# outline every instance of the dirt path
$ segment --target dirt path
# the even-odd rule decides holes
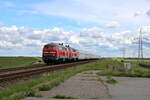
[[[99,98],[108,98],[107,92],[105,86],[101,83],[96,74],[97,71],[86,71],[88,72],[83,72],[76,75],[67,80],[63,83],[57,87],[52,89],[53,90],[42,92],[40,93],[45,97],[54,97],[55,95],[59,95],[70,96],[76,98],[90,98],[88,99],[94,98],[98,99]]]
[[[70,78],[63,83],[62,83],[57,87],[56,87],[49,91],[39,92],[42,94],[44,98],[53,98],[54,96],[59,95],[67,96],[79,99],[96,99],[109,98],[109,95],[107,89],[103,83],[101,82],[99,78],[96,74],[98,71],[85,71],[87,72],[83,72],[76,75]],[[24,100],[35,100],[37,99],[31,98],[27,98]],[[39,100],[38,98],[37,100]],[[40,100],[42,100],[41,98]],[[44,100],[46,99],[42,99]]]

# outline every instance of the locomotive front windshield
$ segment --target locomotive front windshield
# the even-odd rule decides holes
[[[56,49],[56,46],[49,45],[47,45],[43,47],[45,48],[43,49]]]

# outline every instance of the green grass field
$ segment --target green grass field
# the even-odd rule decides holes
[[[137,59],[133,59],[135,58],[131,59],[125,58],[126,59],[120,58],[115,58],[112,60],[116,60],[121,61],[122,60],[127,61],[138,64],[139,62],[139,60]],[[146,64],[150,64],[150,59],[145,59],[141,60],[144,61],[142,63]]]
[[[128,72],[122,71],[109,71],[107,68],[108,64],[110,64],[114,66],[121,66],[122,64],[123,63],[115,59],[103,59],[96,62],[94,62],[89,64],[81,65],[78,67],[69,68],[65,70],[56,72],[52,74],[46,74],[44,75],[40,78],[27,81],[26,81],[23,83],[19,83],[15,85],[12,85],[12,86],[0,91],[0,100],[20,100],[25,97],[30,96],[34,96],[41,97],[41,95],[37,93],[39,93],[39,91],[46,91],[51,89],[54,87],[58,86],[60,83],[74,75],[81,72],[89,70],[101,70],[101,72],[97,74],[99,75],[114,76],[122,76],[139,77],[150,77],[150,69],[139,67],[136,63],[132,62],[134,65],[135,63],[134,68],[133,70]],[[118,83],[112,78],[108,78],[108,80],[107,81],[112,84]]]
[[[139,60],[135,59],[126,59],[126,61],[128,61],[138,64],[139,62]],[[140,62],[144,64],[150,65],[150,60],[146,59],[145,59],[141,61]]]
[[[130,62],[132,67],[132,70],[127,71],[123,70],[125,71],[120,70],[122,71],[117,70],[113,70],[113,71],[106,69],[103,71],[99,73],[98,74],[98,75],[111,76],[115,76],[130,77],[150,77],[150,68],[146,68],[139,66],[139,60],[137,59],[112,59],[115,60],[117,63],[118,61],[121,62],[123,60],[127,62]],[[144,61],[143,59],[143,63],[148,64],[150,64],[150,60],[145,59]]]
[[[20,67],[29,66],[35,63],[36,62],[37,62],[42,59],[39,57],[0,57],[0,68],[7,68]]]

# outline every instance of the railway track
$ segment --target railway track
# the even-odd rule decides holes
[[[73,67],[79,65],[88,63],[93,61],[93,60],[91,61],[83,61],[71,63],[63,64],[56,65],[46,66],[30,67],[24,68],[26,67],[16,68],[10,69],[6,69],[5,72],[1,73],[0,76],[0,82],[6,82],[11,80],[15,80],[16,79],[30,76],[34,75],[38,75],[46,72],[52,72],[57,70],[64,69],[69,67]],[[3,70],[4,72],[4,69],[0,70],[2,71]]]

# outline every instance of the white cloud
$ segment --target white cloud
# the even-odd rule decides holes
[[[150,8],[146,13],[149,18],[150,16]]]
[[[0,22],[0,26],[1,28],[4,24],[5,23]]]
[[[80,36],[84,37],[88,36],[89,37],[98,38],[102,38],[104,34],[104,31],[101,29],[97,27],[93,27],[91,28],[85,28],[81,31]]]
[[[119,22],[114,21],[112,22],[111,22],[105,25],[109,28],[116,29],[120,27],[121,26]]]
[[[17,43],[15,44],[11,43],[13,42],[5,41],[0,41],[0,47],[10,48],[15,47],[22,47],[22,44]]]
[[[134,14],[135,17],[139,16],[143,13],[140,11],[136,11]]]
[[[28,45],[35,46],[41,46],[45,44],[40,41],[42,40],[34,40],[24,39],[22,43],[23,45],[27,45],[28,47]]]
[[[150,35],[150,26],[143,26],[145,27],[141,27],[142,34],[143,33],[148,35],[149,33]]]
[[[97,27],[87,28],[82,29],[80,32],[66,31],[65,31],[61,28],[56,27],[51,29],[45,29],[39,30],[30,28],[22,27],[10,26],[12,27],[6,27],[2,26],[4,27],[0,27],[0,48],[5,50],[5,48],[9,48],[13,51],[15,48],[16,53],[20,51],[21,53],[20,49],[24,51],[24,50],[28,51],[25,53],[33,53],[35,49],[39,50],[35,52],[41,53],[42,46],[47,43],[52,42],[63,42],[66,44],[70,44],[71,46],[80,50],[84,50],[92,52],[103,52],[103,53],[102,55],[108,53],[104,53],[104,52],[108,52],[112,51],[114,52],[122,49],[124,46],[128,48],[129,49],[134,50],[135,46],[138,47],[138,45],[135,45],[134,42],[138,42],[139,41],[134,39],[137,38],[138,38],[139,33],[139,29],[130,31],[132,30],[130,30],[121,32],[110,33],[106,33],[103,29]],[[150,43],[150,38],[149,40],[150,34],[150,26],[144,26],[142,32],[143,30],[143,37],[147,37],[148,38],[145,42]],[[149,47],[149,45],[144,45],[144,47]]]

